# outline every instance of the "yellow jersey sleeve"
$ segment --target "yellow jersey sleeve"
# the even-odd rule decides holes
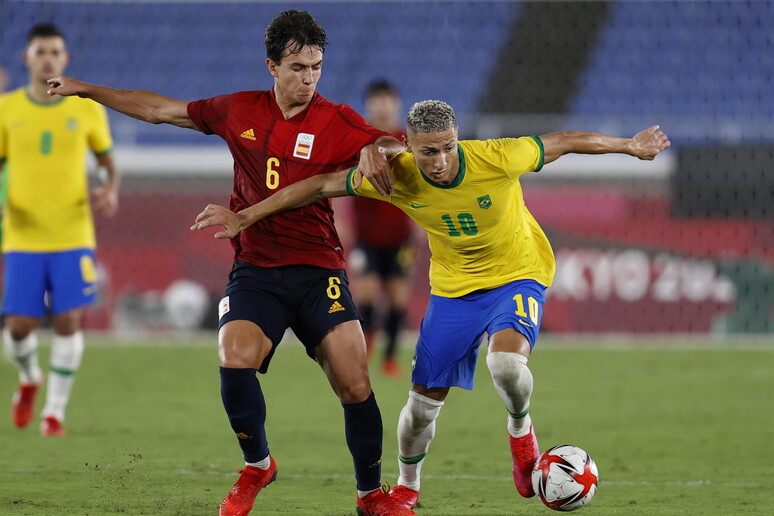
[[[6,112],[5,105],[6,95],[0,95],[0,162],[5,161],[7,154],[8,143],[7,142],[7,123],[5,119],[4,114]]]
[[[94,102],[93,119],[93,124],[88,134],[88,141],[90,149],[97,155],[102,155],[110,152],[113,144],[106,111],[104,107]]]
[[[528,136],[530,137],[510,138],[506,138],[491,140],[495,146],[499,151],[500,161],[499,166],[512,180],[516,180],[522,175],[527,172],[537,171],[541,170],[544,160],[544,152],[542,142],[538,136]]]
[[[384,201],[391,202],[390,197],[392,196],[383,196],[379,194],[368,179],[364,176],[362,177],[362,181],[359,187],[355,189],[359,175],[357,171],[357,167],[353,167],[350,171],[347,177],[347,191],[350,196],[360,196]]]

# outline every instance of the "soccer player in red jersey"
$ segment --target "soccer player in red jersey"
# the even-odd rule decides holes
[[[360,516],[413,515],[412,511],[399,507],[387,492],[380,488],[382,433],[382,420],[369,381],[364,340],[355,306],[349,293],[342,248],[333,223],[333,213],[327,200],[258,224],[231,240],[236,258],[220,308],[218,344],[223,403],[247,463],[237,482],[220,506],[220,515],[248,515],[258,492],[276,478],[277,464],[270,454],[265,433],[266,408],[256,370],[264,374],[287,327],[292,328],[306,348],[308,355],[319,363],[343,406],[346,440],[354,462],[358,490],[357,511]],[[234,159],[234,186],[229,205],[234,212],[244,209],[297,181],[360,163],[384,192],[392,190],[387,157],[405,148],[394,138],[374,128],[348,106],[335,104],[315,93],[327,40],[325,31],[309,13],[295,10],[280,13],[266,29],[267,67],[274,80],[273,90],[240,92],[192,102],[174,100],[149,91],[121,90],[88,84],[66,77],[51,79],[49,94],[74,95],[89,98],[127,115],[152,123],[166,123],[220,136],[226,141]]]
[[[356,246],[350,256],[350,264],[359,274],[353,284],[353,289],[363,321],[367,349],[371,352],[374,329],[380,319],[385,336],[385,344],[381,367],[382,372],[388,376],[398,378],[403,374],[395,359],[400,331],[405,321],[408,296],[407,271],[413,253],[410,240],[413,224],[403,212],[391,204],[356,196],[352,200]],[[402,141],[406,134],[400,124],[401,102],[397,90],[387,81],[379,80],[371,83],[365,91],[365,116],[369,123]],[[384,294],[386,298],[385,310],[380,310],[380,298]],[[379,230],[374,232],[374,223],[378,224]]]

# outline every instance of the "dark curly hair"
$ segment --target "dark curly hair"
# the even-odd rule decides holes
[[[265,41],[267,57],[276,63],[280,63],[286,47],[290,54],[298,54],[304,46],[313,46],[318,48],[324,53],[328,42],[325,30],[314,18],[309,12],[297,10],[288,10],[280,13],[268,26],[265,33]]]

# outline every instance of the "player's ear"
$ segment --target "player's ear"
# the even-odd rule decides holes
[[[277,77],[278,75],[277,71],[276,69],[278,65],[272,59],[268,58],[266,60],[266,64],[268,69],[270,73],[273,77]]]
[[[410,142],[407,134],[404,134],[401,139],[402,139],[402,143],[406,146],[408,152],[412,153]]]

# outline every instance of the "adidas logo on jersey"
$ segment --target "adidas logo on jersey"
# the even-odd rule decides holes
[[[254,130],[251,128],[241,133],[240,137],[254,141],[256,140],[255,133],[254,135]]]
[[[334,301],[329,310],[328,313],[334,313],[340,311],[344,311],[345,309],[338,301]]]

